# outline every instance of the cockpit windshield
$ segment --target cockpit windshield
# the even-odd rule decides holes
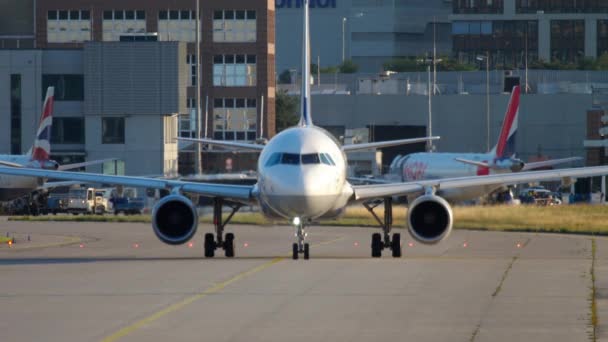
[[[305,154],[281,153],[273,153],[268,159],[265,165],[266,167],[270,167],[278,164],[291,165],[297,165],[301,164],[305,165],[320,164],[324,164],[330,166],[335,166],[335,163],[329,154],[325,153],[316,154],[316,153],[309,154]]]

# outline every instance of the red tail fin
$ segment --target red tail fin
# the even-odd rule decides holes
[[[34,144],[31,151],[32,160],[41,161],[45,161],[49,159],[51,151],[50,143],[52,123],[52,116],[54,101],[54,87],[48,87],[46,97],[43,106],[42,114],[40,120],[39,126]]]

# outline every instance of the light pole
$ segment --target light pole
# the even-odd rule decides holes
[[[479,61],[486,60],[486,150],[490,152],[490,100],[489,91],[490,93],[489,84],[490,80],[489,79],[489,51],[487,51],[485,56],[478,56],[475,58]]]
[[[342,19],[342,63],[344,63],[345,59],[345,26],[348,18],[344,17]]]

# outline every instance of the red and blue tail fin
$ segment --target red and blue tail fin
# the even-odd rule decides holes
[[[520,86],[515,86],[512,91],[511,96],[504,119],[503,124],[497,145],[493,148],[495,159],[512,158],[515,154],[516,135],[518,126],[518,122],[520,99]]]
[[[52,116],[54,101],[54,87],[48,87],[39,124],[34,144],[31,151],[31,159],[38,161],[45,161],[49,160],[51,151],[50,138],[51,140]]]

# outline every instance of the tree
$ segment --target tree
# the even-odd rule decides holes
[[[358,70],[358,65],[356,64],[351,60],[345,60],[341,65],[340,63],[339,69],[340,73],[347,73],[345,74],[356,73]]]
[[[289,96],[286,91],[282,90],[278,90],[276,94],[275,108],[276,116],[276,129],[277,133],[289,127],[293,126],[297,124],[299,119],[299,115],[297,114],[299,102],[297,97],[293,96]]]
[[[288,70],[284,70],[279,76],[278,83],[281,84],[291,84],[292,80],[291,79],[291,72]]]

